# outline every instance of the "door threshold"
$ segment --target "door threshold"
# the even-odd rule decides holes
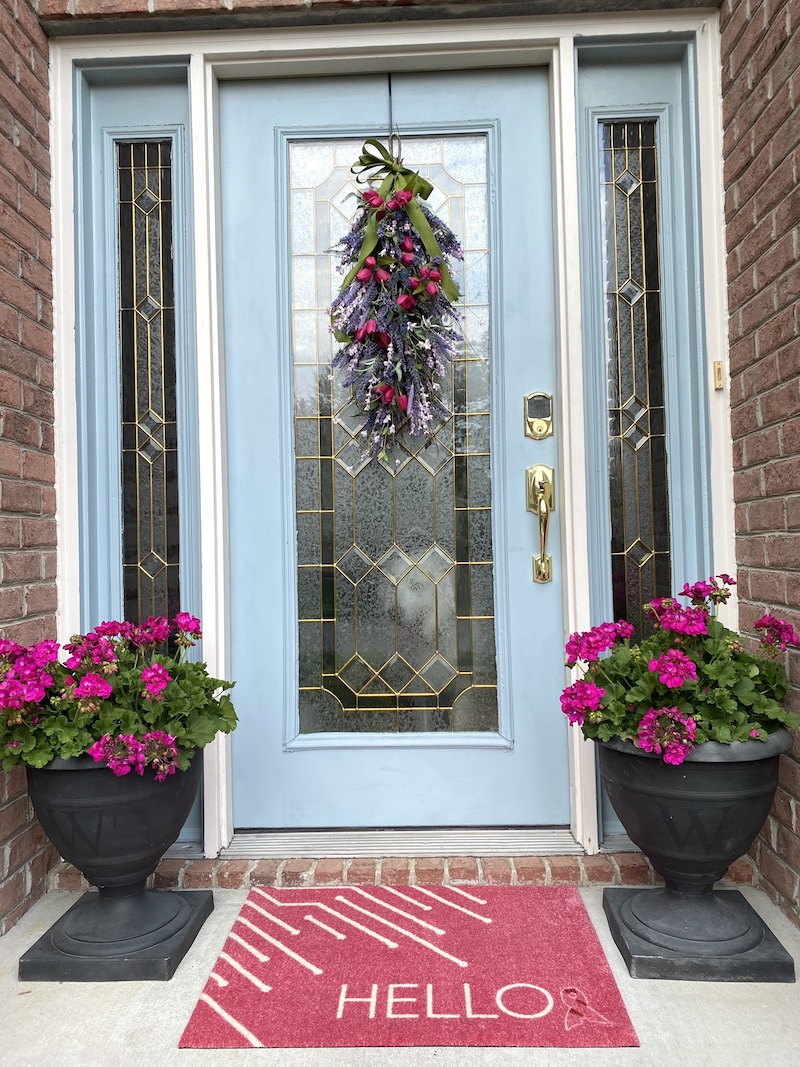
[[[568,829],[488,829],[465,828],[455,829],[287,831],[275,832],[236,832],[229,847],[221,851],[220,858],[229,859],[285,857],[289,856],[302,858],[403,857],[581,855],[585,852]]]

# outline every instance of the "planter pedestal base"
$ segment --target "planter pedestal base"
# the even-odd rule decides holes
[[[663,889],[620,889],[604,889],[603,904],[613,938],[633,978],[709,981],[795,982],[794,961],[739,891],[714,891],[698,897],[679,897]]]
[[[21,981],[165,981],[171,979],[203,924],[213,910],[213,893],[209,891],[178,891],[146,890],[133,896],[117,897],[88,891],[20,958],[18,976]]]

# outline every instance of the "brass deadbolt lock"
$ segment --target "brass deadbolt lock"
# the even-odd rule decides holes
[[[524,398],[525,430],[525,435],[531,439],[540,440],[553,435],[553,397],[549,394],[540,392],[529,394]]]

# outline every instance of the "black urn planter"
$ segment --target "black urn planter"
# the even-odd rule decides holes
[[[194,802],[200,782],[202,762],[197,751],[189,768],[156,782],[153,771],[116,777],[108,768],[87,755],[66,760],[55,759],[42,769],[27,768],[28,790],[33,807],[45,833],[64,859],[76,866],[99,892],[86,892],[19,961],[19,979],[30,981],[84,981],[169,980],[214,906],[211,891],[175,892],[147,889],[146,882],[169,847],[175,842]]]
[[[739,892],[713,890],[732,862],[747,852],[768,815],[777,786],[779,755],[791,749],[791,734],[782,728],[765,742],[755,740],[728,745],[710,742],[696,746],[683,763],[674,767],[624,741],[597,742],[601,775],[611,802],[630,839],[643,851],[666,884],[658,889],[605,889],[604,907],[612,934],[633,977],[700,980],[794,982],[794,961]]]

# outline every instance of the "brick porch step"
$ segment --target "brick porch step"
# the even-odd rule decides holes
[[[643,855],[629,852],[591,856],[398,858],[306,859],[163,859],[151,880],[156,888],[188,888],[248,889],[255,886],[284,887],[354,885],[404,885],[411,884],[634,886],[657,885],[663,882]],[[62,861],[49,872],[48,890],[78,890],[90,888],[78,870]],[[730,867],[721,885],[754,885],[756,869],[748,857],[742,857]]]

